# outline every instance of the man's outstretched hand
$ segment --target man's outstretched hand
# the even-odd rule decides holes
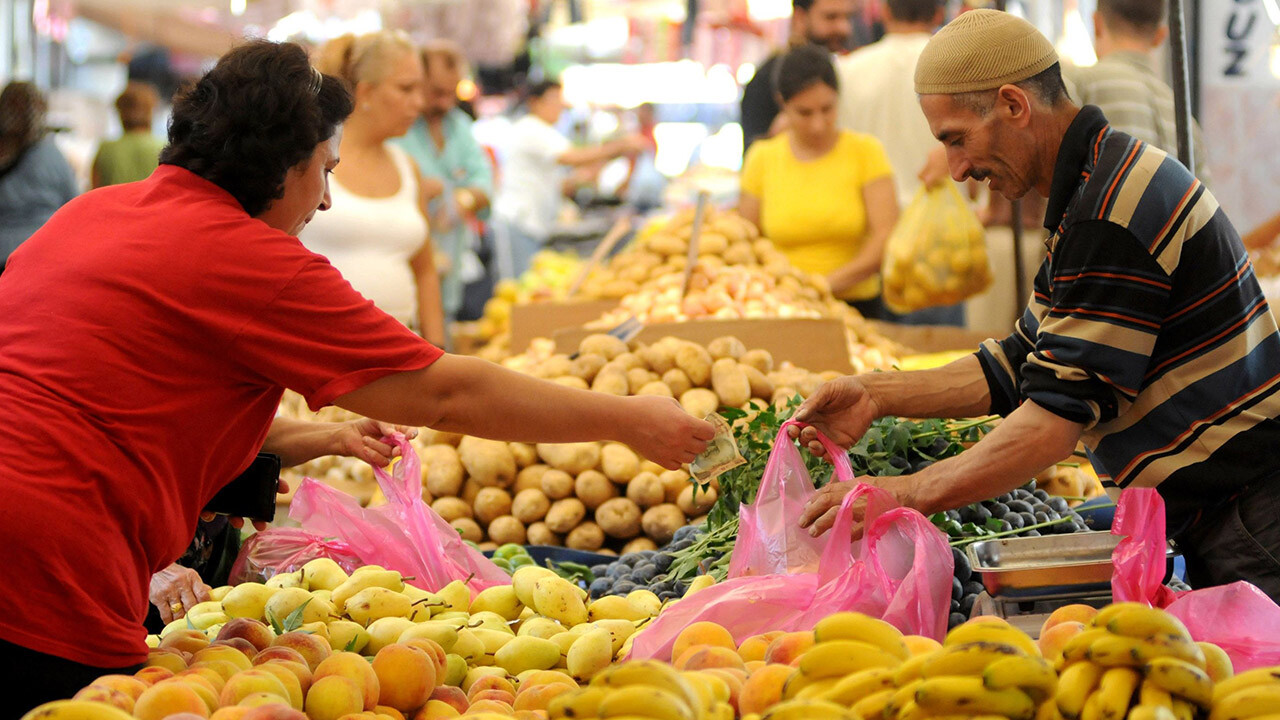
[[[794,418],[807,426],[802,428],[793,427],[788,431],[792,439],[798,439],[813,454],[821,457],[827,455],[824,446],[817,440],[819,431],[839,447],[847,449],[857,442],[869,428],[872,421],[881,416],[878,405],[863,382],[856,376],[845,376],[825,383],[803,403]]]

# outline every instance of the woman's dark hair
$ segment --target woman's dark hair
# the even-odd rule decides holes
[[[256,216],[282,195],[287,171],[310,157],[318,144],[332,137],[336,127],[348,117],[354,106],[343,81],[312,69],[306,51],[297,44],[254,41],[235,48],[223,56],[213,68],[176,97],[168,132],[169,143],[159,157],[161,163],[182,167],[223,188],[235,198],[249,215]]]
[[[0,93],[0,170],[8,168],[17,162],[26,150],[43,138],[46,132],[47,101],[39,89],[31,83],[15,81],[6,85]]]
[[[557,80],[542,80],[529,85],[526,89],[526,101],[536,99],[540,99],[552,90],[558,90],[562,89],[561,83]]]
[[[816,45],[805,44],[793,48],[777,62],[773,73],[774,89],[784,103],[813,85],[820,83],[838,91],[838,81],[829,51]]]

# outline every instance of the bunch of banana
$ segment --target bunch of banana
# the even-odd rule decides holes
[[[1213,689],[1212,706],[1208,716],[1209,720],[1244,720],[1248,718],[1259,718],[1274,720],[1280,716],[1280,666],[1246,671],[1218,682]]]
[[[548,715],[552,720],[592,718],[651,718],[655,720],[733,720],[735,712],[729,702],[731,690],[723,680],[702,672],[679,672],[666,663],[646,660],[626,662],[608,667],[593,677],[588,685],[553,699],[547,708]]]
[[[827,704],[833,704],[842,710],[852,709],[867,698],[892,689],[895,670],[911,655],[901,632],[887,622],[858,613],[844,612],[825,617],[814,628],[815,644],[798,658],[797,668],[783,688],[782,703],[769,714],[788,713],[812,701],[817,701],[808,710],[817,716],[833,709]]]
[[[868,697],[853,707],[854,713],[865,719],[902,720],[948,717],[990,717],[1014,720],[1034,720],[1038,711],[1055,694],[1057,677],[1052,666],[1042,658],[1035,643],[1024,633],[998,618],[985,617],[970,621],[953,629],[948,635],[941,649],[913,657],[899,667],[894,676],[894,689]]]
[[[1137,603],[1117,603],[1104,608],[1093,619],[1090,628],[1068,641],[1063,648],[1062,664],[1055,702],[1059,717],[1070,720],[1191,720],[1212,705],[1214,680],[1208,668],[1213,667],[1213,676],[1230,677],[1230,661],[1217,646],[1195,643],[1184,625],[1165,611]]]

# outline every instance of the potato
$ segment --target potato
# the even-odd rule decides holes
[[[660,380],[646,383],[632,394],[640,396],[658,396],[671,398],[675,397],[671,388],[666,384]]]
[[[626,376],[628,383],[629,393],[633,395],[646,385],[659,379],[657,375],[646,369],[642,368],[633,368],[627,371]]]
[[[743,242],[739,243],[733,243],[725,252],[723,256],[726,263],[733,266],[754,265],[757,263],[757,258],[749,243]]]
[[[658,374],[663,374],[675,367],[674,354],[667,345],[656,344],[640,349],[637,353],[638,357],[642,360],[647,368]]]
[[[528,545],[560,546],[564,543],[561,536],[553,532],[546,526],[545,522],[536,522],[529,525],[526,532]]]
[[[802,396],[807,398],[816,393],[819,387],[823,384],[823,380],[817,376],[810,376],[798,382],[797,389]]]
[[[714,486],[709,486],[702,488],[690,483],[681,493],[677,501],[678,506],[687,516],[696,516],[708,512],[718,497],[718,493]]]
[[[758,398],[764,400],[771,400],[773,396],[774,386],[765,375],[763,372],[752,366],[744,364],[739,364],[739,368],[747,379],[750,389],[750,394],[752,398]]]
[[[818,374],[818,378],[823,382],[829,382],[843,377],[843,374],[837,371],[825,371]]]
[[[665,488],[657,475],[650,472],[640,472],[627,484],[626,497],[638,505],[642,509],[651,507],[662,503],[665,499]]]
[[[670,370],[663,374],[662,381],[670,390],[673,396],[678,398],[693,387],[693,386],[687,375],[679,368]]]
[[[751,399],[751,388],[747,376],[740,370],[737,362],[729,357],[715,361],[712,370],[712,386],[722,405],[733,407],[739,407]]]
[[[516,460],[507,443],[468,436],[460,444],[458,450],[461,461],[470,478],[484,486],[508,486],[514,481],[517,471]]]
[[[752,367],[762,373],[767,374],[773,371],[774,367],[774,361],[770,352],[762,349],[756,349],[745,352],[738,360],[743,364]]]
[[[640,531],[642,513],[639,507],[633,502],[626,498],[615,498],[605,502],[596,510],[595,521],[605,533],[612,537],[620,539],[628,539],[636,536]]]
[[[431,505],[431,509],[443,519],[449,522],[461,518],[473,518],[473,511],[471,505],[460,498],[456,497],[442,497],[436,499]]]
[[[707,349],[709,353],[714,360],[729,358],[736,360],[740,358],[746,351],[744,344],[736,337],[728,336],[715,339],[708,344]]]
[[[585,522],[568,533],[565,540],[565,546],[575,550],[592,551],[598,550],[604,544],[605,536],[600,527],[595,522]]]
[[[686,470],[682,469],[664,471],[659,474],[659,479],[663,486],[665,495],[665,501],[668,503],[675,503],[680,494],[690,482],[690,476]]]
[[[450,522],[451,527],[458,531],[463,540],[479,543],[483,540],[483,532],[480,526],[473,520],[469,518],[459,518]]]
[[[652,235],[648,240],[648,247],[652,252],[664,255],[681,255],[688,252],[688,240],[680,236],[667,232],[662,232]]]
[[[583,390],[589,390],[590,386],[586,381],[578,377],[571,375],[556,378],[552,381],[558,384],[567,387]]]
[[[569,374],[579,378],[588,383],[592,382],[598,373],[608,362],[606,358],[601,355],[590,353],[586,353],[579,355],[577,359],[573,361]]]
[[[491,552],[496,550],[498,546],[497,542],[489,541],[485,541],[477,544],[477,549],[482,552]]]
[[[556,354],[538,364],[533,371],[533,376],[538,378],[549,379],[570,374],[572,367],[572,362],[567,355],[561,354]]]
[[[645,472],[651,473],[655,475],[659,475],[663,472],[665,472],[665,468],[655,462],[642,458],[640,468],[640,472],[644,473]]]
[[[496,487],[485,487],[480,490],[473,504],[476,519],[483,525],[487,525],[500,516],[510,514],[512,507],[512,498],[506,490]]]
[[[420,432],[418,439],[424,446],[438,445],[441,444],[450,445],[456,448],[464,437],[462,434],[439,431],[428,428],[423,428]]]
[[[593,353],[602,356],[607,360],[611,360],[620,355],[629,351],[627,345],[621,339],[605,334],[594,334],[588,336],[581,341],[578,349],[581,354]]]
[[[636,453],[628,447],[620,443],[607,443],[601,450],[601,466],[605,476],[615,483],[625,484],[639,473],[640,459]]]
[[[519,471],[511,491],[517,494],[527,489],[541,489],[541,479],[543,474],[552,468],[547,465],[539,463],[535,463]]]
[[[621,396],[628,396],[630,388],[626,373],[619,365],[608,364],[597,374],[591,385],[591,390]]]
[[[474,502],[480,490],[484,487],[473,479],[468,478],[464,483],[460,497],[471,506]]]
[[[796,388],[788,386],[780,386],[775,388],[772,399],[772,404],[778,407],[783,407],[799,392]]]
[[[555,501],[549,509],[544,521],[553,532],[566,533],[581,523],[586,513],[586,509],[583,503],[576,498],[567,498]]]
[[[707,387],[711,379],[711,369],[712,359],[709,353],[702,347],[691,343],[686,343],[676,353],[676,364],[686,375],[695,387]]]
[[[491,540],[499,545],[513,543],[522,545],[526,543],[527,537],[526,529],[523,523],[511,515],[504,515],[494,519],[488,526],[488,535]]]
[[[547,496],[540,489],[530,488],[521,491],[516,495],[512,502],[511,514],[519,521],[526,524],[542,520],[548,511],[551,503]]]
[[[550,444],[541,444],[537,445],[538,454],[545,462],[554,468],[575,476],[586,470],[597,468],[600,461],[601,452],[599,444],[592,442],[584,443]]]
[[[635,369],[645,369],[645,363],[634,353],[628,351],[617,356],[609,362],[620,366],[628,371]]]
[[[657,550],[658,546],[654,541],[646,537],[641,536],[634,539],[625,544],[622,550],[622,554],[645,551]]]
[[[574,484],[574,495],[589,509],[594,510],[606,501],[618,496],[619,492],[615,485],[601,472],[594,470],[588,470],[579,475]]]
[[[431,494],[437,497],[448,496],[455,496],[460,492],[464,479],[464,469],[457,449],[450,445],[432,445],[423,449],[419,454],[422,462],[424,485]]]
[[[538,462],[538,458],[536,448],[532,445],[524,443],[509,443],[508,445],[516,462],[518,469],[523,469],[532,465]]]
[[[550,499],[555,500],[566,498],[573,494],[574,478],[566,472],[556,469],[552,469],[545,472],[541,477],[540,488],[543,494]]]
[[[684,526],[686,517],[682,510],[673,503],[664,503],[650,508],[643,513],[642,520],[642,527],[644,534],[660,545],[665,545],[671,541],[675,531]]]
[[[713,413],[718,409],[720,402],[718,395],[711,390],[703,388],[693,388],[680,396],[680,403],[687,413],[697,418],[701,419]]]

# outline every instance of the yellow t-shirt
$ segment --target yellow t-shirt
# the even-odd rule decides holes
[[[809,161],[798,160],[791,148],[789,132],[753,143],[747,154],[741,176],[741,189],[761,200],[761,232],[776,244],[794,266],[806,271],[826,275],[852,261],[862,249],[866,230],[866,211],[862,189],[871,182],[892,175],[892,170],[882,144],[871,135],[842,131],[833,149],[822,157]],[[847,299],[859,300],[874,297],[880,292],[878,274],[860,283],[843,295]]]

